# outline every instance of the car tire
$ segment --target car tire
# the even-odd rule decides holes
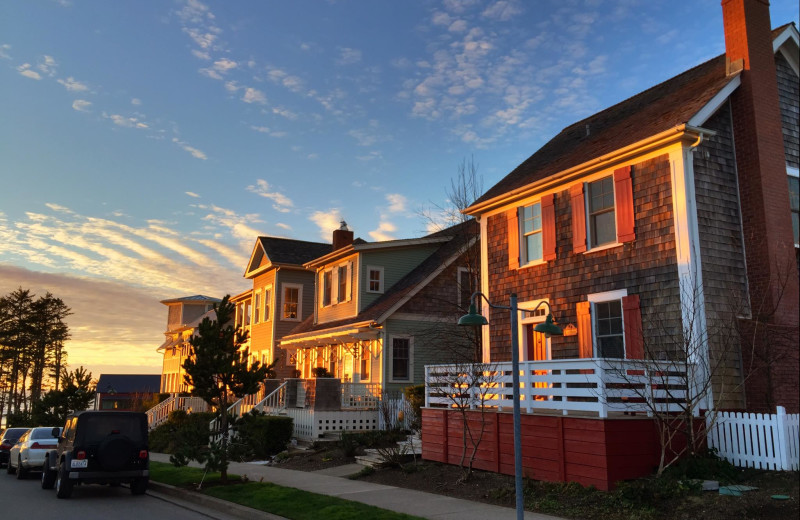
[[[131,493],[134,495],[143,495],[146,491],[148,486],[149,480],[148,476],[142,478],[138,478],[131,482],[130,487]]]
[[[21,461],[21,457],[18,456],[18,463],[16,473],[16,478],[19,480],[24,480],[27,476],[28,471],[23,466]]]
[[[136,449],[135,443],[125,435],[110,435],[101,442],[97,450],[97,460],[103,470],[108,471],[118,471],[125,467],[128,462],[133,456]]]
[[[68,470],[64,464],[60,464],[57,474],[55,485],[57,498],[62,499],[68,498],[71,496],[73,485],[69,478],[69,474]]]
[[[8,463],[6,464],[6,468],[7,474],[13,474],[15,473],[15,469],[13,468],[9,459]]]
[[[56,479],[56,472],[49,469],[47,465],[47,461],[45,461],[45,466],[43,469],[41,479],[41,485],[42,489],[53,489]]]

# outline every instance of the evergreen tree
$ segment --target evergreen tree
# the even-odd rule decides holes
[[[215,304],[214,309],[217,318],[212,320],[207,317],[200,323],[197,334],[190,339],[190,355],[182,365],[186,373],[184,381],[193,388],[192,394],[202,398],[211,406],[218,409],[220,429],[211,434],[222,435],[218,453],[212,453],[209,459],[220,470],[222,482],[227,482],[229,422],[228,409],[231,400],[255,393],[267,375],[267,369],[256,360],[249,366],[247,352],[241,350],[241,346],[247,339],[247,333],[234,326],[235,307],[227,294],[219,304]]]

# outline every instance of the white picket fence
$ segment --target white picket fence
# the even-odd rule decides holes
[[[748,467],[771,470],[788,470],[797,471],[800,467],[800,423],[798,414],[787,414],[784,407],[778,406],[776,414],[761,414],[734,412],[721,412],[707,417],[709,448],[716,448],[719,456],[739,467]]]

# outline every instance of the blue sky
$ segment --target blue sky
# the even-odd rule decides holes
[[[515,1],[277,1],[205,2],[180,0],[96,1],[6,0],[0,9],[0,294],[22,285],[40,293],[50,290],[73,307],[70,363],[92,366],[96,372],[159,372],[161,362],[155,351],[166,323],[166,310],[157,300],[185,295],[238,293],[249,286],[241,276],[257,235],[327,241],[342,217],[366,241],[413,237],[427,233],[426,209],[447,205],[446,189],[463,159],[473,158],[487,190],[562,128],[725,51],[719,0],[671,1],[601,0]],[[772,0],[772,26],[798,19],[796,0]]]

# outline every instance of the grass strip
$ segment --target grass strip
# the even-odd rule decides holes
[[[364,504],[330,496],[318,494],[268,483],[256,482],[238,483],[226,486],[218,485],[210,485],[219,483],[219,473],[209,473],[203,482],[211,487],[206,487],[200,492],[214,497],[294,520],[313,520],[321,518],[328,520],[349,520],[355,518],[368,518],[376,520],[421,520],[420,517],[399,513]],[[203,476],[204,471],[198,468],[186,467],[177,468],[169,464],[150,461],[150,476],[151,480],[179,487],[199,483]],[[239,476],[229,475],[229,481],[236,482],[240,480]]]

